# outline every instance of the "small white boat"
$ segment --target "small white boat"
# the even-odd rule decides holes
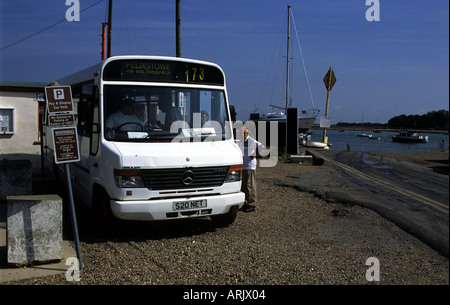
[[[300,140],[303,147],[318,148],[320,148],[329,149],[329,145],[323,142],[313,141],[311,139],[311,134],[300,134],[299,136],[299,140]]]
[[[378,140],[380,140],[380,137],[377,137],[373,134],[358,134],[354,136],[359,137],[363,137],[367,139]]]
[[[307,147],[316,148],[320,148],[329,149],[328,145],[326,143],[314,141],[304,141],[304,142],[303,146]]]

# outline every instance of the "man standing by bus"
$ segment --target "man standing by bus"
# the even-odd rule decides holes
[[[241,191],[245,193],[245,202],[241,210],[245,212],[251,212],[255,211],[256,207],[257,193],[256,176],[256,172],[257,162],[256,158],[258,147],[264,147],[260,142],[249,136],[247,127],[243,127],[241,130],[241,135],[243,135],[243,139],[240,143],[240,147],[243,154],[243,167],[242,178]]]

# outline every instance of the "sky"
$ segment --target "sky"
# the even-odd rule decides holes
[[[287,26],[287,4],[291,5],[295,29],[291,28],[291,41],[290,54],[292,107],[298,107],[299,111],[312,108],[320,108],[320,116],[324,116],[327,92],[322,80],[331,66],[338,80],[330,92],[328,115],[333,125],[339,122],[362,122],[385,123],[394,116],[416,114],[421,115],[431,111],[449,109],[449,0],[378,0],[372,1],[360,0],[226,0],[181,0],[181,52],[183,57],[215,62],[225,70],[229,102],[236,107],[239,120],[247,121],[251,112],[265,113],[275,111],[269,104],[282,106],[285,102],[285,85]],[[0,80],[50,82],[101,61],[101,23],[107,21],[108,0],[80,0],[76,1],[56,0],[0,0]],[[176,56],[175,0],[113,0],[112,21],[112,56],[130,54]],[[80,2],[80,21],[66,21],[66,12],[75,9],[74,2]],[[369,20],[379,15],[379,20],[370,21],[365,17],[369,10]]]

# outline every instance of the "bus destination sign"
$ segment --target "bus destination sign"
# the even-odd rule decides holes
[[[220,69],[214,66],[206,64],[173,61],[173,60],[118,60],[109,62],[105,67],[103,79],[107,81],[136,81],[159,82],[184,83],[189,84],[201,84],[218,85],[222,86],[225,84],[223,73]]]

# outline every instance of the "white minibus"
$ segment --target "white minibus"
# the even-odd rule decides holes
[[[102,217],[113,216],[120,219],[151,221],[210,216],[218,225],[227,226],[235,220],[238,209],[244,204],[244,195],[240,190],[242,170],[242,153],[234,140],[224,73],[218,65],[202,61],[180,58],[148,56],[113,56],[96,65],[57,81],[61,85],[70,85],[74,107],[75,123],[77,127],[80,156],[80,161],[69,163],[73,194]],[[60,170],[65,170],[61,164],[55,164],[51,128],[47,123],[47,113],[44,119],[44,154],[46,163]]]

